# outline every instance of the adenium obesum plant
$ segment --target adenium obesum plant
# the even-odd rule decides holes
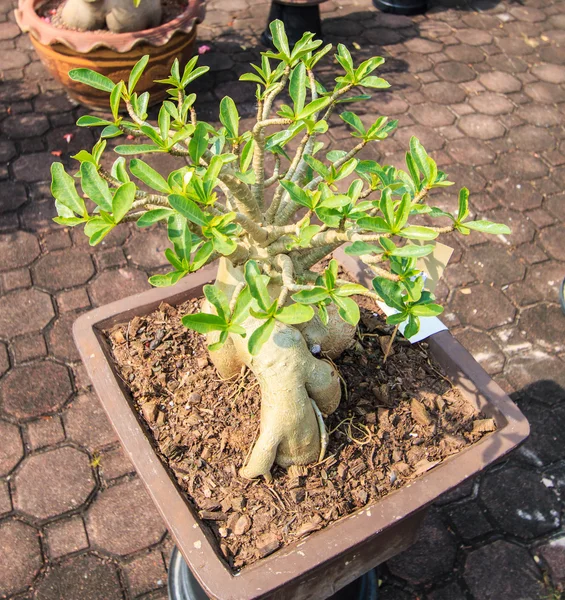
[[[64,226],[82,225],[93,246],[121,222],[135,221],[141,228],[165,221],[171,246],[164,252],[173,270],[149,279],[154,286],[168,286],[219,258],[216,284],[205,286],[202,313],[183,316],[185,326],[207,336],[211,360],[223,377],[235,377],[245,365],[252,370],[260,383],[262,395],[260,435],[241,473],[243,477],[269,476],[272,465],[308,464],[322,457],[328,440],[322,416],[336,410],[341,396],[340,379],[331,361],[313,356],[312,348],[320,349],[322,357],[335,358],[351,343],[360,312],[353,296],[362,295],[381,300],[398,311],[386,320],[391,324],[407,323],[404,334],[409,338],[419,330],[419,318],[441,314],[442,308],[424,288],[424,277],[416,267],[416,259],[432,252],[438,235],[456,230],[467,236],[472,230],[497,234],[509,233],[508,227],[482,220],[469,220],[468,189],[460,190],[457,213],[451,214],[426,203],[430,190],[451,185],[416,138],[411,139],[406,171],[355,157],[365,145],[383,140],[395,129],[396,122],[380,116],[368,129],[354,112],[340,113],[358,143],[349,151],[323,151],[330,116],[339,104],[369,98],[355,94],[354,88],[383,89],[390,85],[372,73],[385,61],[376,56],[355,67],[349,51],[340,44],[335,55],[344,72],[328,90],[316,78],[313,68],[332,48],[307,33],[291,50],[281,21],[270,23],[276,52],[263,52],[260,66],[240,78],[257,84],[257,119],[251,131],[240,131],[238,109],[230,97],[220,101],[220,129],[198,119],[194,106],[196,95],[184,92],[187,84],[207,71],[192,59],[181,73],[176,61],[167,80],[170,97],[160,108],[157,127],[147,121],[148,94],[135,94],[135,86],[147,62],[146,56],[133,68],[128,82],[115,83],[96,73],[82,68],[71,73],[73,78],[108,92],[113,120],[83,115],[77,125],[105,127],[94,149],[76,154],[81,169],[73,178],[58,162],[52,166],[52,191],[59,215],[55,220]],[[334,259],[321,274],[311,268],[343,244],[347,253],[357,256],[374,272],[373,289],[341,280]],[[164,177],[138,157],[127,162],[125,156],[165,152],[179,158],[179,168]],[[125,134],[144,139],[143,143],[116,146],[118,156],[109,172],[100,163],[108,139]],[[74,186],[78,178],[84,195],[97,206],[90,214]],[[417,224],[421,214],[443,221],[436,228]],[[292,102],[274,109],[274,100],[286,89]],[[273,173],[265,173],[265,156],[274,155]],[[336,185],[349,176],[351,183],[344,193]],[[288,143],[297,137],[298,148],[290,154]],[[123,102],[130,118],[118,114]],[[275,191],[267,203],[267,189]]]

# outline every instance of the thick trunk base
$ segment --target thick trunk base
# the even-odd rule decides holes
[[[330,350],[333,357],[339,355],[352,340],[355,329],[337,322],[338,316],[333,314],[327,329],[316,319],[304,325],[301,332],[297,327],[278,323],[271,337],[262,348],[259,356],[251,356],[247,348],[248,337],[263,322],[251,317],[242,324],[248,333],[246,338],[236,335],[231,336],[221,349],[210,353],[210,358],[223,378],[235,377],[245,365],[255,374],[261,389],[261,419],[259,436],[240,474],[248,479],[263,475],[269,478],[271,468],[274,463],[286,468],[292,465],[304,465],[318,461],[323,454],[327,438],[321,413],[330,415],[338,407],[341,396],[340,377],[331,362],[314,357],[311,352],[312,345],[319,345],[323,354],[326,348]],[[237,285],[244,279],[241,272],[224,259],[220,263],[216,284],[231,298]],[[218,335],[209,335],[209,342],[215,342]],[[204,305],[204,311],[212,312],[211,306]],[[339,326],[332,327],[332,322]]]

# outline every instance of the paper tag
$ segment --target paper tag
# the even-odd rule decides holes
[[[417,334],[408,339],[412,344],[420,341],[438,332],[449,329],[436,317],[420,317],[420,328]],[[381,301],[377,301],[378,306],[380,307],[387,316],[398,313],[399,311],[390,307]],[[403,334],[407,324],[407,320],[399,325],[399,331]]]
[[[434,250],[432,253],[424,257],[419,258],[416,263],[416,267],[427,275],[423,288],[433,293],[453,253],[453,248],[436,241]],[[419,243],[423,244],[426,242],[421,242],[414,240],[413,243]]]

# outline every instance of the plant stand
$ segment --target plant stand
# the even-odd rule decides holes
[[[412,15],[425,13],[428,7],[428,0],[372,0],[375,7],[384,12],[403,15]]]
[[[272,0],[271,6],[267,22],[267,26],[260,38],[262,43],[268,47],[272,47],[272,37],[269,28],[269,24],[274,20],[280,19],[284,24],[291,48],[300,39],[305,32],[309,32],[314,33],[316,38],[322,38],[322,33],[320,11],[319,4],[326,0],[316,0],[309,2],[292,1],[284,2],[280,2]]]
[[[175,546],[171,554],[168,575],[168,590],[169,600],[210,600],[193,575],[181,554]],[[378,600],[378,579],[375,568],[368,572],[333,595],[327,600]]]

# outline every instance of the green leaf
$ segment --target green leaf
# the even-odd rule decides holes
[[[361,134],[365,134],[365,128],[361,120],[358,116],[351,112],[343,112],[340,116],[342,120],[348,124],[356,130]]]
[[[189,144],[189,152],[192,162],[196,165],[200,164],[200,160],[208,146],[207,131],[206,123],[200,122],[197,125]]]
[[[176,194],[171,194],[168,198],[169,202],[174,209],[190,221],[201,227],[207,225],[208,221],[205,214],[202,211],[192,200]]]
[[[408,226],[401,230],[398,235],[409,239],[424,240],[432,240],[438,237],[438,233],[432,229],[428,227],[422,226]]]
[[[356,302],[352,299],[347,297],[333,296],[332,299],[338,308],[338,313],[342,319],[354,327],[359,322],[360,316],[359,308]]]
[[[457,220],[458,222],[462,222],[466,219],[469,214],[468,197],[469,199],[469,190],[466,188],[462,188],[459,193],[459,202]]]
[[[362,62],[355,72],[355,77],[358,81],[362,79],[373,71],[385,62],[385,59],[381,57],[373,57],[369,59]]]
[[[312,198],[299,186],[295,183],[287,180],[282,180],[280,183],[286,190],[289,194],[292,200],[297,203],[308,208],[312,208]]]
[[[401,257],[421,257],[426,256],[430,254],[434,251],[435,245],[423,245],[407,244],[406,246],[396,248],[390,253],[394,256]]]
[[[290,58],[290,51],[288,41],[283,22],[277,19],[271,22],[269,26],[272,36],[273,44],[278,51],[286,58]]]
[[[119,117],[119,113],[120,103],[123,85],[123,82],[118,82],[113,88],[110,95],[110,106],[113,117],[116,122]]]
[[[113,229],[114,225],[108,223],[101,217],[94,217],[85,225],[84,232],[89,238],[89,242],[91,246],[94,246],[101,242],[104,237]]]
[[[89,69],[85,68],[80,68],[69,71],[69,77],[73,80],[84,84],[99,90],[111,93],[114,87],[114,82],[107,77]]]
[[[337,53],[335,56],[338,61],[344,69],[349,75],[353,75],[353,71],[354,69],[353,65],[353,61],[350,53],[346,46],[340,43],[337,47]]]
[[[346,297],[353,295],[357,295],[367,293],[367,288],[361,284],[349,283],[335,288],[334,292],[335,296]]]
[[[122,135],[122,130],[118,127],[114,125],[110,125],[106,127],[105,127],[100,134],[100,138],[108,139],[116,137]]]
[[[77,121],[76,125],[83,127],[104,126],[111,125],[113,122],[94,116],[89,115],[85,115],[80,117]]]
[[[103,210],[107,212],[112,212],[112,196],[107,182],[100,176],[96,167],[92,162],[83,162],[80,169],[81,181],[81,186],[84,193]]]
[[[161,107],[158,114],[158,121],[160,137],[163,141],[165,141],[169,146],[170,142],[169,138],[170,126],[170,115],[163,105]]]
[[[130,95],[133,93],[134,89],[142,75],[145,68],[149,60],[149,55],[144,55],[134,66],[130,73],[128,84],[128,92]]]
[[[191,272],[197,271],[199,269],[207,262],[214,251],[213,243],[210,239],[202,245],[197,251],[194,256],[191,265]]]
[[[402,196],[401,201],[396,211],[395,216],[395,227],[396,229],[404,227],[408,220],[411,210],[411,196],[407,193]]]
[[[220,120],[226,129],[230,138],[237,138],[239,134],[239,122],[240,118],[234,100],[228,96],[225,96],[220,103]]]
[[[311,320],[314,315],[314,309],[310,306],[302,304],[295,304],[281,308],[275,315],[276,320],[289,325],[304,323]]]
[[[250,260],[245,264],[244,273],[245,280],[250,290],[251,295],[257,302],[260,308],[265,311],[269,310],[271,303],[271,299],[264,278],[258,265],[255,261]]]
[[[376,277],[371,281],[376,292],[387,305],[400,311],[401,313],[405,308],[404,301],[402,297],[402,291],[399,283],[390,280],[384,277]]]
[[[358,162],[357,158],[352,158],[347,161],[340,167],[339,166],[338,174],[334,181],[337,181],[343,179],[350,175],[356,169]]]
[[[420,328],[420,322],[418,317],[410,314],[408,319],[408,323],[404,330],[404,336],[408,339],[412,337],[417,334]]]
[[[500,235],[507,235],[511,234],[510,228],[504,224],[495,223],[485,220],[478,220],[474,221],[471,221],[463,223],[467,228],[489,234]]]
[[[237,246],[236,242],[217,230],[218,229],[211,229],[211,234],[213,237],[213,241],[214,249],[224,256],[228,256],[236,250]]]
[[[295,67],[291,74],[289,81],[289,92],[294,104],[294,114],[299,115],[304,108],[306,97],[306,69],[304,64],[301,62]]]
[[[157,287],[168,287],[178,282],[183,276],[187,274],[185,271],[173,271],[166,274],[160,275],[155,275],[150,277],[148,281],[152,286]]]
[[[322,287],[315,287],[310,290],[302,290],[292,295],[292,299],[296,302],[302,304],[317,304],[327,299],[329,296],[328,292]]]
[[[115,192],[112,202],[112,211],[115,224],[120,222],[131,208],[135,198],[136,186],[132,181],[121,185]]]
[[[227,325],[224,319],[217,315],[202,313],[196,313],[198,314],[186,315],[182,318],[183,325],[188,328],[202,334],[206,334],[215,331],[226,331]]]
[[[429,180],[431,171],[429,162],[428,161],[428,156],[424,148],[420,142],[417,138],[413,136],[410,140],[410,152],[418,168],[424,175],[427,181]]]
[[[51,173],[52,179],[51,188],[51,192],[54,198],[61,204],[80,216],[88,217],[84,201],[77,193],[73,177],[67,174],[61,163],[56,162],[51,165]]]
[[[139,144],[135,145],[120,145],[116,146],[115,151],[117,154],[124,155],[134,155],[147,153],[160,152],[164,151],[158,146],[151,144]]]
[[[382,217],[365,217],[357,220],[357,225],[362,228],[367,230],[372,231],[379,233],[389,233],[391,230],[390,226],[387,223]]]
[[[160,192],[167,194],[169,194],[171,190],[166,180],[155,170],[151,166],[139,159],[132,159],[130,162],[130,169],[133,175],[140,179],[144,183],[151,188]]]
[[[204,294],[209,303],[213,305],[216,310],[218,315],[227,321],[227,318],[229,314],[229,303],[226,294],[219,288],[214,285],[204,285],[203,290]]]
[[[218,341],[212,344],[208,345],[208,348],[209,352],[213,352],[218,350],[224,345],[227,340],[229,335],[229,331],[222,331],[220,334]]]
[[[256,356],[260,351],[262,346],[267,342],[271,335],[275,326],[275,319],[271,318],[255,330],[250,337],[248,343],[248,350],[252,356]]]
[[[437,304],[417,304],[411,307],[411,312],[412,314],[419,317],[433,317],[437,316],[443,312],[443,307]]]
[[[386,89],[390,87],[390,84],[385,80],[381,78],[374,76],[368,76],[360,81],[359,85],[366,87],[377,89]]]
[[[316,113],[325,107],[331,102],[331,98],[328,96],[319,98],[311,102],[307,105],[304,108],[297,116],[297,119],[303,120]]]
[[[375,253],[382,254],[383,250],[380,246],[360,241],[357,241],[348,246],[344,249],[345,253],[352,256],[360,256],[366,254],[370,254]]]
[[[141,228],[147,227],[152,225],[157,222],[168,218],[173,215],[173,210],[166,208],[159,208],[148,211],[141,215],[137,221],[137,226]]]
[[[245,286],[240,292],[237,298],[231,317],[231,323],[239,324],[245,320],[248,316],[248,310],[251,303],[252,297],[251,292],[249,286]]]
[[[174,249],[177,256],[188,264],[190,257],[192,245],[192,234],[187,225],[187,219],[178,213],[173,213],[168,220],[167,227],[169,240],[173,243]]]
[[[330,175],[330,169],[320,161],[312,156],[308,154],[303,157],[305,162],[315,171],[327,179]]]

